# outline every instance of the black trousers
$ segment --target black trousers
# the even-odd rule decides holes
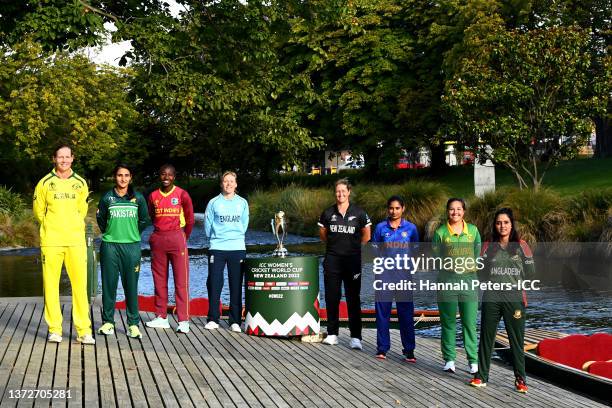
[[[346,297],[351,337],[361,339],[361,332],[362,328],[361,317],[361,303],[360,299],[361,279],[361,255],[346,256],[326,255],[323,265],[324,271],[325,299],[328,320],[327,331],[328,335],[338,335],[339,329],[339,308],[342,292],[342,282],[344,285],[344,289]]]

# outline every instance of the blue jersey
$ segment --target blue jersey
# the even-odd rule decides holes
[[[384,244],[378,246],[380,256],[389,257],[407,254],[409,257],[419,241],[419,235],[416,226],[412,223],[402,219],[398,228],[394,229],[390,225],[388,220],[378,223],[375,229],[372,242]]]
[[[208,203],[205,214],[205,233],[210,241],[210,249],[231,251],[236,250],[245,250],[245,235],[249,221],[249,209],[247,201],[236,194],[232,199],[226,199],[221,193]]]

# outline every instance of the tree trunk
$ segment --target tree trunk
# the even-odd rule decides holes
[[[608,157],[612,157],[612,136],[611,121],[609,116],[604,117],[599,117],[594,120],[596,127],[596,136],[595,157],[601,158]]]

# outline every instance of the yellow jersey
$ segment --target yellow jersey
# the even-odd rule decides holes
[[[33,212],[40,225],[40,234],[41,246],[78,246],[85,245],[85,218],[88,208],[87,200],[89,193],[86,181],[74,172],[66,179],[60,178],[53,170],[39,181],[35,189],[33,200]]]

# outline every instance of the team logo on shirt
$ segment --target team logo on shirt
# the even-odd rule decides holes
[[[402,237],[404,238],[408,237],[408,233],[405,231],[404,230],[401,234]]]
[[[72,189],[76,191],[80,190],[82,187],[80,183],[75,183],[73,184],[72,185]]]
[[[135,203],[137,202],[137,199],[136,198],[132,198],[130,201],[130,202]]]
[[[334,222],[338,219],[337,218],[335,214],[333,214],[331,218],[331,221]]]
[[[517,254],[513,256],[510,258],[514,261],[520,262],[521,260],[520,256]]]
[[[49,190],[51,191],[55,191],[57,187],[55,183],[53,182],[52,181],[49,185]]]
[[[520,319],[522,316],[522,314],[521,310],[515,310],[513,316],[516,319]]]
[[[174,205],[178,205],[179,201],[178,198],[174,197],[171,200],[171,204]]]

